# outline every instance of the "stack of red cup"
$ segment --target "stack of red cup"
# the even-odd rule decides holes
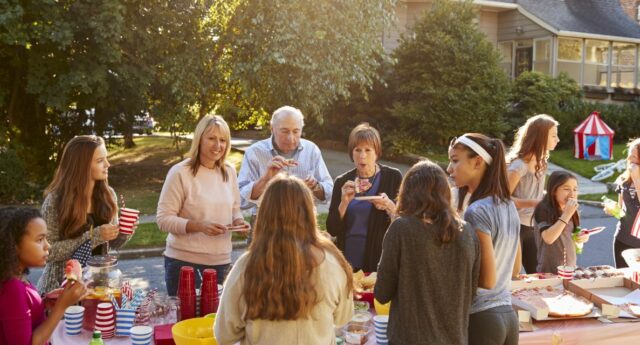
[[[206,269],[203,271],[202,286],[201,284],[200,316],[204,316],[208,314],[217,312],[218,307],[219,303],[219,299],[217,287],[217,273],[215,269]]]
[[[95,325],[95,330],[98,330],[102,332],[102,338],[107,339],[112,338],[115,334],[115,312],[112,303],[108,302],[98,304]]]
[[[177,294],[180,301],[180,320],[184,320],[196,317],[196,300],[195,281],[194,268],[190,266],[182,266],[180,272],[178,290]]]
[[[127,208],[120,208],[119,228],[120,232],[124,234],[129,235],[133,234],[133,228],[137,220],[138,220],[140,211],[138,210]]]

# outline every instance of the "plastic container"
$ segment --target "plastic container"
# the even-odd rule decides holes
[[[347,344],[355,344],[362,345],[366,343],[371,335],[372,328],[369,326],[365,326],[349,322],[344,328],[343,331],[344,331],[343,335],[345,340]]]
[[[178,322],[172,328],[173,339],[176,345],[217,345],[213,332],[213,326],[215,318],[204,317],[200,318],[194,318]]]

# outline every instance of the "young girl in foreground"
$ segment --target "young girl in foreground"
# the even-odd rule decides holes
[[[294,176],[280,176],[274,178],[266,188],[256,221],[253,240],[247,252],[237,260],[226,280],[214,328],[216,338],[219,344],[293,344],[318,345],[335,344],[334,326],[339,327],[349,322],[353,312],[353,288],[352,269],[337,247],[317,229],[312,192],[301,179]]]
[[[464,194],[470,194],[469,205],[464,213],[464,218],[476,232],[480,246],[481,259],[479,279],[479,288],[471,306],[469,325],[469,344],[493,345],[497,344],[514,345],[518,343],[519,326],[517,317],[511,306],[510,284],[512,276],[520,270],[519,231],[519,219],[516,207],[511,199],[507,179],[504,146],[500,140],[490,138],[482,134],[468,133],[452,141],[449,150],[450,163],[447,170],[459,191],[458,200],[465,200]]]
[[[557,267],[563,265],[576,266],[577,262],[576,250],[572,235],[574,228],[580,224],[577,199],[578,186],[576,177],[571,173],[564,171],[555,171],[549,176],[547,187],[547,193],[534,211],[536,237],[538,245],[538,259],[537,272],[544,272],[557,273]],[[589,235],[582,235],[576,238],[580,244],[588,241]]]
[[[67,284],[49,315],[45,320],[45,311],[43,302],[34,286],[25,279],[29,267],[41,267],[45,265],[49,252],[50,246],[46,239],[47,227],[38,210],[26,208],[7,207],[0,209],[0,253],[0,322],[0,345],[41,345],[47,343],[56,326],[63,317],[66,308],[78,302],[86,292],[85,286],[78,282]]]
[[[559,141],[558,136],[558,122],[548,115],[542,114],[531,117],[517,132],[513,145],[507,158],[509,162],[508,171],[509,190],[514,201],[520,217],[520,239],[522,251],[522,262],[526,273],[535,273],[537,264],[537,253],[536,238],[533,227],[533,217],[534,209],[543,197],[544,187],[544,181],[547,169],[547,163],[550,151],[554,149]]]

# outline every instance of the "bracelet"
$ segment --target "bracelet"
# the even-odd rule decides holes
[[[568,223],[562,219],[560,218],[557,219],[566,225],[568,225]]]

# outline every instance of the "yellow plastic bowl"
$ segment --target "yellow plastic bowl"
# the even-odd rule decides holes
[[[172,328],[172,333],[174,341],[176,345],[217,345],[213,332],[213,327],[215,318],[207,317],[203,317],[199,318],[194,318],[177,322]]]
[[[374,299],[374,307],[377,315],[389,315],[391,302],[389,302],[385,304],[380,303],[377,299]]]

